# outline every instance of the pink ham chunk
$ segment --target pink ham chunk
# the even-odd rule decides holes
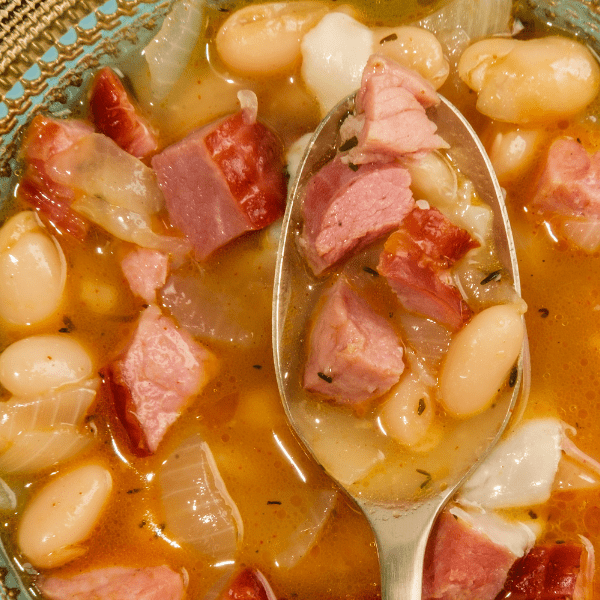
[[[325,299],[316,316],[310,337],[308,357],[304,373],[304,386],[307,390],[319,393],[338,404],[344,404],[359,408],[388,391],[399,379],[404,369],[403,348],[397,334],[388,322],[374,311],[349,285],[344,278],[340,278],[327,293]]]
[[[590,155],[581,144],[572,139],[562,138],[553,142],[549,150],[543,172],[539,180],[536,192],[530,206],[532,211],[541,215],[551,223],[558,233],[586,251],[592,252],[600,248],[600,152]]]
[[[415,208],[402,224],[401,228],[390,236],[385,245],[377,269],[380,274],[384,276],[406,310],[431,318],[454,330],[459,329],[471,317],[472,312],[462,297],[459,291],[452,283],[448,269],[469,250],[480,245],[472,239],[469,233],[454,225],[435,208],[423,209]]]
[[[567,543],[563,544],[543,545],[536,546],[512,565],[502,591],[498,596],[496,600],[576,600],[586,600],[592,598],[593,566],[593,559],[584,546],[579,544]]]
[[[153,250],[145,248],[138,248],[130,253],[121,261],[121,267],[126,278],[133,293],[139,296],[150,304],[156,302],[156,294],[157,290],[164,286],[168,273],[168,257],[163,253]]]
[[[494,600],[502,588],[508,572],[516,557],[512,552],[505,547],[493,542],[488,538],[448,512],[444,512],[439,518],[431,535],[426,554],[423,581],[423,600]]]
[[[440,103],[434,87],[416,72],[401,66],[383,55],[372,55],[363,72],[361,86],[356,99],[356,113],[345,120],[341,133],[343,139],[356,137],[358,141],[357,145],[349,151],[345,159],[354,164],[389,161],[400,155],[419,153],[449,147],[436,133],[437,127],[427,116],[425,109]]]
[[[91,117],[98,130],[112,139],[123,149],[137,158],[143,159],[158,148],[157,133],[143,116],[126,90],[119,78],[110,67],[104,67],[95,76],[90,92],[89,102]]]
[[[120,567],[108,567],[81,573],[70,577],[48,576],[43,576],[38,579],[37,585],[47,600],[182,600],[185,596],[185,589],[182,576],[165,565],[153,567],[136,568]]]
[[[217,249],[246,232],[264,228],[283,214],[287,190],[284,172],[282,144],[268,128],[254,120],[250,110],[245,109],[220,122],[193,132],[181,141],[168,147],[151,160],[163,193],[171,221],[188,237],[197,259],[204,260]]]
[[[26,164],[25,171],[17,189],[18,198],[33,206],[43,218],[48,220],[58,230],[69,234],[81,242],[85,238],[89,225],[88,221],[69,207],[75,196],[72,190],[54,180],[46,167],[51,159],[70,148],[75,143],[94,132],[91,126],[81,121],[73,119],[56,119],[37,114],[29,126],[22,143],[21,156]]]
[[[364,165],[355,170],[336,158],[314,175],[307,185],[303,206],[304,222],[300,243],[304,254],[315,274],[320,273],[376,240],[397,228],[404,218],[414,208],[414,200],[410,188],[410,175],[404,168],[393,164],[379,165]]]
[[[152,305],[143,311],[133,338],[121,358],[112,365],[112,384],[117,411],[129,434],[134,452],[143,455],[155,452],[170,425],[177,419],[192,397],[201,391],[214,372],[216,359],[210,351],[198,343],[184,330],[179,329],[171,319],[162,315],[158,306]]]

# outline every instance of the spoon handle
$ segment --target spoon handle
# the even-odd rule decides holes
[[[429,534],[435,519],[445,500],[438,496],[407,511],[387,507],[367,505],[363,507],[376,537],[381,573],[381,590],[382,600],[421,600],[424,557]]]

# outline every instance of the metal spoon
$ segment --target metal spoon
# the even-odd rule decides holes
[[[364,512],[375,534],[379,556],[383,600],[416,600],[421,598],[423,562],[428,537],[436,517],[452,495],[499,439],[508,422],[520,392],[528,389],[529,371],[526,341],[519,360],[517,380],[497,400],[491,420],[487,420],[480,435],[470,434],[482,428],[477,422],[466,437],[466,445],[473,444],[464,463],[423,492],[407,497],[393,493],[381,493],[381,487],[358,486],[338,481]],[[322,285],[308,270],[295,242],[301,227],[302,192],[309,178],[335,154],[340,123],[354,109],[354,94],[335,107],[320,124],[310,141],[289,194],[287,210],[284,218],[276,271],[273,311],[273,339],[276,373],[284,407],[292,427],[319,463],[327,462],[327,456],[320,456],[311,445],[311,436],[303,412],[303,405],[311,400],[300,384],[303,365],[303,345],[309,317]],[[496,251],[517,292],[520,288],[516,255],[503,196],[488,158],[477,136],[459,111],[442,97],[441,103],[428,111],[428,115],[437,125],[439,135],[451,145],[450,154],[462,173],[472,181],[479,195],[493,210]],[[391,482],[401,481],[405,475],[401,467],[392,467],[384,476]]]

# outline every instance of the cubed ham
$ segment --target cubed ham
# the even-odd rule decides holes
[[[513,564],[509,572],[501,594],[497,595],[497,600],[582,600],[592,599],[592,580],[589,576],[588,562],[589,557],[584,546],[580,544],[565,543],[561,544],[538,545],[531,549],[528,553]]]
[[[52,576],[42,576],[36,581],[37,586],[48,600],[182,600],[185,596],[185,588],[182,576],[163,564],[162,566],[137,568],[129,567],[107,567],[81,573],[68,577]]]
[[[374,165],[362,165],[356,169],[344,164],[339,157],[328,163],[311,178],[306,188],[303,206],[303,227],[300,243],[304,254],[313,271],[317,275],[397,228],[405,217],[414,208],[414,200],[409,186],[411,181],[408,171],[396,164]]]
[[[359,408],[388,391],[399,379],[404,369],[403,348],[398,336],[388,321],[373,310],[370,305],[353,290],[344,278],[340,277],[331,289],[327,292],[323,303],[316,314],[310,336],[308,357],[304,372],[304,386],[307,390],[318,393],[338,404],[344,404]]]
[[[264,228],[283,214],[287,190],[284,169],[282,144],[272,131],[252,118],[254,112],[245,106],[241,111],[217,123],[195,131],[179,142],[168,147],[152,159],[152,164],[165,197],[170,219],[188,238],[193,247],[196,258],[203,261],[214,251],[245,232]]]
[[[360,91],[357,93],[355,114],[348,117],[343,125],[341,132],[342,139],[357,137],[357,145],[348,152],[345,160],[355,164],[393,160],[398,156],[423,152],[448,147],[447,143],[436,134],[437,127],[428,117],[425,109],[439,103],[439,98],[432,85],[416,72],[401,66],[385,56],[376,54],[371,56],[363,72]]]
[[[138,158],[143,159],[153,152],[158,148],[157,134],[148,121],[144,118],[118,77],[110,67],[104,67],[95,76],[89,95],[89,104],[92,120],[99,131],[112,139],[123,149]]]
[[[133,337],[121,358],[111,365],[111,383],[118,415],[128,431],[132,444],[132,450],[140,456],[155,452],[170,425],[177,419],[192,397],[200,392],[214,373],[216,360],[211,352],[192,338],[185,330],[179,329],[171,319],[163,315],[157,306],[151,305],[143,311]]]
[[[560,138],[553,142],[548,152],[545,165],[539,180],[536,191],[530,206],[532,211],[541,215],[549,221],[558,233],[588,252],[596,251],[600,246],[600,151],[590,155],[579,142],[568,138]]]
[[[423,580],[423,600],[494,600],[502,588],[508,572],[516,557],[508,548],[492,540],[446,510],[439,518],[432,532],[426,551]]]
[[[220,596],[219,600],[275,600],[276,597],[269,583],[263,574],[259,570],[252,568],[246,568],[236,574],[232,580]]]
[[[153,250],[145,248],[137,248],[125,256],[121,263],[121,267],[131,289],[133,293],[139,296],[150,304],[156,302],[156,291],[165,285],[168,272],[168,257],[163,253]]]
[[[404,220],[399,230],[393,233],[386,242],[377,269],[380,274],[384,276],[406,310],[431,318],[454,330],[459,329],[471,317],[472,312],[452,282],[448,269],[470,249],[478,247],[479,243],[472,238],[468,232],[454,225],[435,208],[415,208]]]
[[[21,158],[26,162],[25,170],[17,188],[17,197],[30,204],[58,230],[69,234],[81,241],[85,238],[90,223],[69,207],[75,196],[72,190],[54,180],[46,168],[48,162],[57,155],[67,150],[74,144],[95,131],[91,126],[81,121],[73,119],[65,120],[37,115],[30,124],[24,137],[21,149]]]

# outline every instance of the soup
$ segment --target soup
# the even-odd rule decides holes
[[[105,226],[91,225],[82,242],[52,226],[52,220],[36,220],[20,189],[7,207],[5,225],[25,210],[29,214],[12,223],[6,244],[26,233],[47,247],[57,273],[67,273],[54,305],[49,288],[44,301],[55,308],[32,324],[16,324],[14,315],[4,315],[1,336],[5,364],[15,343],[39,335],[50,345],[65,338],[78,342],[74,351],[88,387],[77,386],[77,399],[96,396],[77,427],[62,427],[61,431],[82,448],[70,459],[38,468],[24,465],[36,452],[22,452],[3,468],[6,501],[3,544],[32,587],[54,576],[68,579],[97,568],[168,566],[185,586],[185,597],[218,597],[235,573],[248,566],[261,571],[277,596],[371,598],[380,596],[377,556],[373,537],[363,516],[302,450],[286,423],[275,380],[270,339],[272,285],[278,236],[277,223],[242,235],[197,262],[181,252],[183,238],[163,212],[153,213],[147,223],[174,258],[165,284],[150,301],[133,292],[121,265],[137,246],[108,233]],[[572,113],[514,126],[482,115],[475,109],[476,94],[469,93],[451,64],[449,80],[440,88],[473,122],[492,155],[504,186],[517,244],[531,351],[532,377],[530,397],[520,410],[519,419],[559,418],[576,430],[575,444],[591,458],[600,458],[597,390],[597,291],[592,275],[599,251],[585,252],[566,240],[550,217],[534,214],[530,206],[552,139],[568,136],[579,140],[589,153],[599,148],[593,102]],[[327,107],[326,96],[308,88],[299,58],[282,68],[235,62],[219,42],[219,32],[237,7],[206,6],[205,25],[183,72],[160,102],[153,95],[153,82],[144,57],[117,66],[127,77],[150,124],[158,130],[158,154],[196,129],[239,110],[238,90],[251,89],[258,97],[258,120],[275,132],[287,152],[300,136],[313,131]],[[206,378],[195,382],[189,399],[155,448],[135,446],[129,422],[115,413],[114,363],[124,374],[123,357],[138,332],[141,315],[150,315],[154,304],[175,323],[176,331],[188,331],[197,361],[206,365]],[[539,523],[537,543],[576,542],[582,534],[597,548],[600,517],[596,476],[587,489],[557,489],[546,503],[531,503],[498,511],[504,518]],[[208,514],[224,516],[225,553],[185,536],[189,527],[175,524],[169,498],[185,487],[185,474],[173,466],[185,457],[195,474],[204,468],[206,485],[220,498],[218,506],[195,512],[197,524]],[[42,499],[51,485],[76,476],[79,487],[93,489],[98,506],[95,517],[80,526],[87,533],[67,539],[66,550],[32,544],[43,521],[58,537],[65,533]],[[413,22],[439,7],[402,4],[398,14],[382,13],[368,3],[335,10],[364,36],[370,26],[381,49],[400,35],[383,27]],[[512,162],[503,142],[524,131],[535,139],[528,162]],[[317,3],[302,3],[308,32],[332,7]],[[36,391],[4,390],[4,400],[40,397],[57,388],[50,383]],[[444,78],[444,62],[426,74],[438,84]],[[74,108],[76,118],[88,118],[88,102]],[[532,37],[536,32],[523,31],[519,38]],[[202,503],[202,495],[186,504]],[[53,437],[45,431],[44,445]]]

